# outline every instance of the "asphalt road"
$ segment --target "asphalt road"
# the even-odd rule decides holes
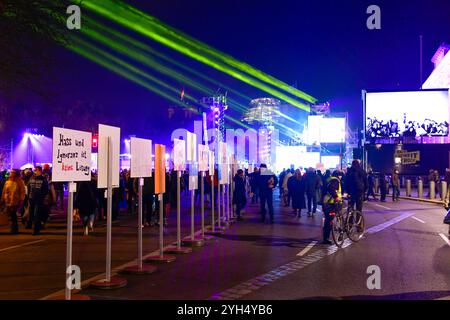
[[[155,273],[148,275],[127,275],[128,285],[120,289],[104,291],[87,287],[90,278],[101,278],[105,270],[105,228],[99,225],[92,236],[84,237],[80,227],[75,228],[73,262],[81,267],[83,287],[81,293],[89,295],[93,299],[177,299],[183,300],[206,299],[265,299],[444,299],[450,296],[450,243],[448,239],[448,227],[441,222],[445,213],[442,207],[434,204],[403,200],[397,203],[366,202],[364,208],[367,234],[359,243],[345,242],[345,249],[320,244],[322,231],[322,215],[319,211],[314,218],[308,218],[305,213],[299,220],[293,216],[290,208],[284,208],[275,200],[275,224],[262,224],[259,219],[257,206],[248,205],[243,221],[234,223],[224,234],[190,254],[178,256],[175,262],[159,266]],[[0,229],[0,299],[43,299],[64,289],[65,275],[65,225],[62,219],[51,223],[43,235],[34,237],[24,231],[20,236],[9,236],[5,228]],[[113,225],[113,270],[136,259],[136,216],[125,216]],[[158,249],[158,228],[144,228],[144,255]],[[367,288],[367,268],[374,265],[379,267],[381,289],[371,289]],[[175,215],[171,214],[166,232],[166,244],[175,240]],[[189,205],[185,202],[183,213],[183,235],[189,235]],[[196,231],[200,228],[199,214],[196,213]]]

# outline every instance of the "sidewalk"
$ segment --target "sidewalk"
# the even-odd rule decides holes
[[[409,197],[406,194],[406,190],[407,189],[404,188],[400,189],[400,194],[399,198],[402,199],[417,201],[431,203],[442,205],[444,205],[444,203],[438,196],[434,199],[426,198],[425,197],[421,198],[418,197],[418,193],[417,189],[411,189],[411,193]],[[428,190],[424,188],[423,195],[424,196],[428,195]],[[391,197],[392,198],[392,189],[391,187],[389,191],[391,192],[391,193],[386,195],[387,197]],[[377,196],[380,196],[380,193],[376,193]]]

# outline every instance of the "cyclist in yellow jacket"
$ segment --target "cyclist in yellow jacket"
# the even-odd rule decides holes
[[[325,219],[323,229],[323,244],[333,244],[329,239],[331,230],[332,221],[334,217],[336,212],[342,208],[342,188],[341,183],[338,172],[334,171],[332,176],[328,179],[327,184],[326,193],[323,199],[323,203],[322,207]]]

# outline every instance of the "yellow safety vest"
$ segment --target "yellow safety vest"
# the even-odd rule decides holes
[[[342,198],[342,194],[341,185],[340,179],[336,177],[330,177],[327,179],[327,183],[330,183],[332,179],[337,179],[339,183],[338,186],[337,194],[339,198]],[[324,198],[324,202],[331,204],[334,204],[334,199],[327,191],[327,193]]]

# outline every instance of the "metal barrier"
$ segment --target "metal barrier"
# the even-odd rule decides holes
[[[406,181],[406,195],[407,197],[411,197],[411,181],[412,180],[408,179]]]
[[[435,199],[435,183],[434,181],[430,181],[429,184],[429,198],[431,199]]]
[[[446,201],[447,187],[448,189],[447,183],[446,181],[442,181],[441,184],[441,200],[445,202]]]
[[[423,182],[424,181],[420,180],[418,182],[418,198],[423,198]]]

